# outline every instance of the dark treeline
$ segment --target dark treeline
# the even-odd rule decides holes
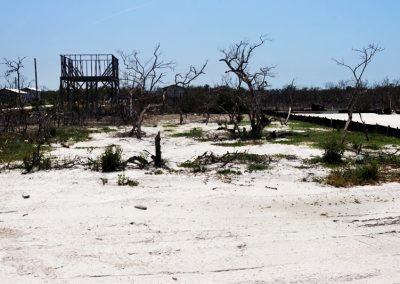
[[[262,96],[263,107],[267,109],[282,110],[286,110],[290,107],[295,110],[310,110],[313,105],[323,106],[327,110],[338,110],[345,109],[347,105],[353,90],[351,87],[333,87],[324,89],[316,88],[297,88],[289,86],[281,89],[271,89],[264,92]],[[239,91],[228,87],[211,87],[207,85],[199,86],[189,87],[184,95],[179,100],[178,95],[172,94],[167,95],[163,112],[170,113],[176,112],[176,104],[182,103],[182,111],[185,113],[221,113],[228,112],[235,107],[235,92],[247,93],[244,89]],[[391,110],[400,111],[400,86],[396,85],[379,85],[368,89],[358,103],[358,109],[365,112],[374,111],[384,111]],[[48,104],[57,105],[58,95],[58,91],[42,91],[42,104]],[[129,91],[121,87],[120,94],[122,95]],[[159,89],[154,92],[162,93],[163,89]]]

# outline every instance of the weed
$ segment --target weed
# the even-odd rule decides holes
[[[370,164],[362,165],[354,167],[355,168],[348,167],[341,169],[336,169],[332,171],[328,176],[326,180],[327,183],[336,187],[346,187],[356,185],[374,184],[378,182],[380,178],[379,177],[379,168],[375,162]]]
[[[250,172],[257,171],[261,171],[268,170],[270,167],[268,165],[264,164],[259,164],[255,163],[257,164],[250,164],[247,166],[247,170]]]
[[[121,174],[123,175],[118,175],[118,179],[117,184],[120,186],[129,186],[134,187],[139,185],[139,182],[135,180],[129,178],[124,175],[126,174]]]
[[[297,160],[299,158],[295,155],[291,154],[277,154],[273,156],[279,159],[293,160]]]
[[[185,168],[190,168],[193,173],[206,172],[206,170],[207,170],[205,166],[200,164],[201,163],[197,160],[193,160],[195,161],[186,161],[180,164],[179,166]]]
[[[14,135],[8,134],[10,135],[3,135],[0,139],[0,163],[6,163],[10,162],[23,160],[26,155],[34,150],[35,145],[27,140],[22,139],[20,136]]]
[[[204,135],[204,133],[202,129],[200,128],[192,128],[192,129],[186,132],[175,133],[170,136],[175,137],[184,137],[188,138],[201,139]]]
[[[119,146],[112,145],[108,145],[110,146],[107,146],[105,151],[100,157],[100,162],[101,168],[103,172],[110,172],[118,170],[122,170],[124,169],[124,165],[121,158],[122,150]]]
[[[217,171],[217,174],[224,175],[240,175],[243,173],[240,171],[238,171],[230,169],[221,169]]]
[[[341,144],[336,140],[332,140],[328,142],[327,142],[324,147],[324,153],[322,157],[322,161],[327,164],[338,164],[342,163],[342,158],[343,148]]]
[[[239,141],[231,142],[223,142],[212,144],[216,146],[231,147],[239,147],[253,145],[262,145],[263,143],[262,141],[258,140],[248,140],[244,141],[238,140]]]
[[[53,128],[49,131],[51,135],[50,143],[51,142],[77,142],[86,141],[90,139],[89,135],[90,131],[86,128],[80,127],[64,127],[62,128]]]
[[[37,144],[31,151],[26,152],[24,157],[23,160],[23,166],[27,174],[31,172],[35,169],[42,170],[49,170],[51,167],[51,160],[49,157],[45,158],[41,149],[41,144]]]
[[[106,178],[100,178],[101,181],[103,186],[108,183],[108,179]]]

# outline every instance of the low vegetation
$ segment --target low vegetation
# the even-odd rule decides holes
[[[125,176],[125,174],[120,174],[122,175],[118,175],[118,180],[117,182],[118,186],[127,186],[134,187],[139,185],[139,182],[135,180],[131,179],[130,178]]]
[[[372,164],[360,165],[353,167],[347,167],[340,169],[333,169],[326,179],[326,183],[333,186],[338,187],[348,187],[356,185],[376,184],[380,181],[380,177],[379,168],[377,164],[373,163]]]
[[[111,172],[119,170],[123,170],[125,167],[124,162],[123,164],[121,153],[122,155],[122,150],[119,146],[112,145],[108,146],[107,146],[104,152],[100,157],[99,159],[100,165],[102,172]]]
[[[203,138],[204,134],[203,130],[200,128],[192,128],[191,130],[184,132],[173,133],[171,136],[174,137],[183,137],[190,138],[199,139]]]
[[[293,145],[306,144],[316,148],[325,149],[327,141],[341,141],[342,137],[342,131],[305,122],[291,121],[288,123],[289,129],[278,131],[275,134],[277,139],[271,139],[270,142],[275,143],[288,144]],[[347,142],[345,146],[350,148],[355,145],[361,145],[366,149],[381,149],[387,146],[395,145],[400,147],[400,140],[397,138],[374,133],[369,133],[369,141],[366,140],[364,132],[348,132],[346,139]],[[264,131],[264,137],[273,136],[271,131]]]
[[[270,166],[265,164],[260,164],[256,163],[254,164],[250,164],[247,166],[247,170],[250,172],[259,171],[264,171],[270,169]]]

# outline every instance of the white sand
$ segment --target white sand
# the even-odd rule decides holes
[[[390,126],[396,128],[396,127],[400,127],[400,115],[396,114],[390,114],[386,115],[384,114],[366,113],[362,113],[361,116],[365,123],[374,125],[376,124],[384,126]],[[331,119],[347,120],[348,116],[346,113],[326,114],[317,114],[301,113],[301,115],[310,116],[325,117]],[[360,117],[358,113],[354,113],[353,115],[353,119],[351,120],[358,122],[362,122]]]
[[[342,189],[338,189],[311,182],[313,176],[323,176],[327,172],[323,169],[300,169],[301,160],[291,161],[282,159],[268,172],[248,173],[235,177],[231,183],[223,182],[212,173],[194,175],[178,174],[147,175],[144,170],[126,170],[125,175],[141,182],[137,188],[116,186],[118,172],[105,174],[79,168],[22,175],[18,170],[0,174],[0,283],[342,283],[394,283],[400,281],[400,187],[398,183]],[[95,148],[89,152],[81,147],[104,147],[110,144],[122,145],[125,158],[146,150],[153,152],[153,136],[159,128],[145,128],[149,135],[141,141],[131,138],[113,138],[111,134],[94,134],[92,141],[77,143],[72,147],[55,149],[53,155],[72,157],[76,155],[96,157],[104,148]],[[171,166],[208,151],[221,154],[234,148],[214,146],[209,142],[198,142],[185,138],[168,138],[163,131],[162,149],[164,157],[170,161]],[[288,145],[265,144],[235,148],[261,154],[293,154],[303,158],[321,154],[320,150]],[[103,187],[100,177],[108,177],[109,183]],[[136,205],[148,206],[146,211],[133,208]],[[197,126],[193,124],[182,126],[179,130]],[[29,199],[22,199],[22,193],[31,195]],[[212,123],[209,128],[217,128]]]

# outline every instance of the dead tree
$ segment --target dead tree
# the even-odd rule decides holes
[[[191,83],[202,74],[205,74],[204,70],[207,65],[208,61],[206,61],[199,70],[196,67],[192,66],[189,67],[189,71],[183,75],[179,73],[175,75],[175,84],[171,87],[175,90],[176,90],[180,88],[184,91],[176,94],[177,96],[178,94],[178,110],[180,117],[180,126],[181,124],[182,126],[184,118],[183,120],[184,111],[183,102],[185,96],[187,96],[188,90],[187,90]]]
[[[18,91],[17,104],[19,108],[18,114],[19,118],[19,125],[22,126],[22,133],[25,134],[27,130],[27,114],[25,110],[24,109],[24,101],[22,100],[21,93],[21,81],[25,82],[25,77],[23,77],[21,73],[24,66],[23,62],[26,57],[18,57],[18,58],[14,60],[6,59],[8,58],[3,58],[3,60],[2,64],[6,66],[6,70],[4,74],[4,78],[9,78],[13,75],[11,74],[16,74],[16,87]]]
[[[160,45],[158,44],[154,49],[152,57],[150,59],[146,60],[141,59],[138,51],[134,51],[131,53],[118,52],[122,58],[125,69],[124,76],[126,81],[126,85],[129,91],[129,112],[132,125],[131,135],[135,135],[139,139],[141,139],[142,135],[141,127],[147,110],[157,108],[163,104],[154,101],[158,101],[162,95],[155,92],[156,85],[162,84],[168,70],[173,70],[175,65],[174,61],[164,61],[161,57]]]
[[[23,62],[26,57],[21,57],[23,58],[18,57],[18,58],[14,60],[6,59],[8,58],[3,58],[3,62],[1,63],[6,66],[5,77],[9,77],[11,75],[15,73],[16,74],[17,84],[16,88],[18,89],[19,94],[18,99],[18,103],[21,104],[21,97],[20,93],[21,87],[21,80],[22,76],[21,74],[22,70],[24,67]]]
[[[364,47],[360,49],[353,49],[359,56],[360,62],[353,66],[345,63],[343,59],[341,60],[333,59],[338,65],[346,68],[350,70],[352,75],[353,87],[353,91],[350,98],[349,102],[347,106],[347,110],[348,118],[345,124],[343,133],[342,142],[342,146],[344,143],[346,138],[348,127],[352,120],[354,109],[361,95],[365,94],[367,92],[365,84],[362,79],[366,69],[372,59],[378,52],[383,51],[383,48],[376,44],[369,44],[368,47]]]
[[[243,83],[247,89],[248,95],[246,102],[247,111],[251,126],[251,130],[249,134],[250,138],[256,139],[261,137],[261,133],[264,127],[270,123],[269,119],[262,113],[261,97],[268,85],[267,80],[268,77],[273,77],[272,70],[275,66],[268,66],[259,68],[256,72],[250,72],[250,60],[255,50],[264,44],[268,39],[265,37],[261,36],[259,42],[255,43],[250,43],[245,40],[233,45],[228,50],[221,50],[225,58],[219,59],[227,65],[228,69],[225,73],[232,73],[236,75],[239,81],[239,87]],[[246,96],[245,91],[243,96]]]
[[[293,103],[293,95],[296,90],[295,81],[295,79],[293,79],[291,83],[284,88],[284,92],[287,94],[288,98],[287,102],[288,106],[288,113],[287,117],[283,123],[285,125],[287,125],[288,122],[291,114],[292,113]]]

